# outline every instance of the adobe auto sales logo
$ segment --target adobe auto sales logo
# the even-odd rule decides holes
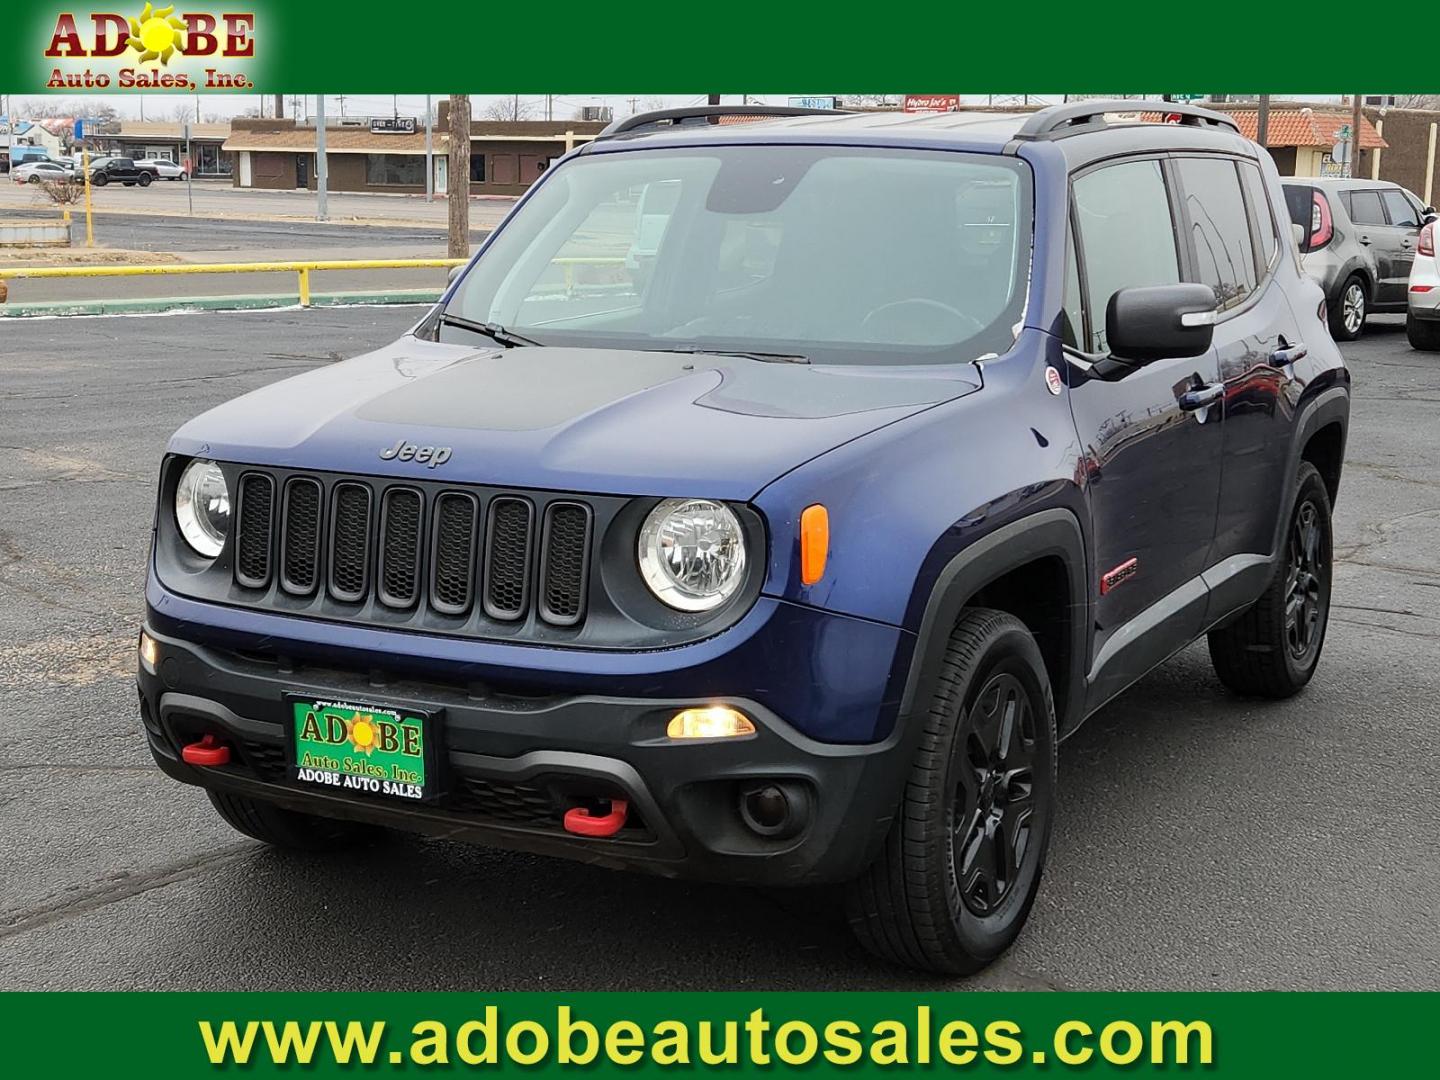
[[[81,17],[64,11],[57,16],[43,52],[49,72],[45,89],[58,90],[216,91],[253,89],[254,79],[244,70],[256,57],[256,14],[245,13],[176,12],[175,4],[158,8],[147,2],[134,16],[111,12],[93,12]]]

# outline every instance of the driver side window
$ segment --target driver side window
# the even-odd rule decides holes
[[[1086,291],[1085,304],[1090,326],[1088,352],[1109,352],[1106,337],[1106,310],[1111,297],[1123,288],[1180,283],[1181,277],[1172,210],[1162,165],[1158,160],[1146,159],[1106,166],[1075,178],[1072,189]]]

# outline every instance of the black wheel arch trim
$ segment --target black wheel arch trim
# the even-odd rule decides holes
[[[1350,393],[1348,385],[1332,385],[1315,396],[1302,410],[1294,425],[1294,434],[1289,451],[1284,490],[1271,547],[1272,560],[1281,549],[1282,538],[1288,523],[1288,510],[1295,497],[1298,472],[1304,449],[1314,434],[1333,423],[1338,423],[1340,428],[1340,460],[1343,465],[1350,410]],[[1338,493],[1338,475],[1335,488]]]
[[[915,712],[924,706],[923,690],[941,670],[950,633],[966,605],[986,585],[1025,564],[1047,556],[1058,556],[1065,570],[1071,616],[1068,622],[1067,647],[1063,662],[1063,686],[1051,685],[1058,704],[1064,701],[1064,715],[1057,715],[1057,731],[1061,738],[1077,727],[1083,716],[1089,626],[1088,553],[1079,518],[1069,509],[1049,508],[1016,520],[980,537],[951,558],[938,572],[920,622],[909,663],[895,729],[908,739],[916,729]]]

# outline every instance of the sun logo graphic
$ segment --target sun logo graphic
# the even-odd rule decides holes
[[[380,726],[372,715],[358,714],[348,724],[347,737],[356,751],[368,755],[376,751],[380,736]]]
[[[176,51],[184,52],[184,36],[188,29],[186,21],[174,15],[174,4],[157,10],[147,2],[138,18],[129,19],[128,47],[140,53],[139,62],[157,61],[162,65],[167,64]]]

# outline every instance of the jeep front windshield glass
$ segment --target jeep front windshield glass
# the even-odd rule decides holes
[[[458,320],[499,326],[545,345],[637,349],[683,349],[803,357],[813,363],[898,364],[961,362],[1009,349],[1023,314],[1030,270],[1032,202],[1029,168],[1014,159],[966,153],[838,147],[834,146],[734,146],[590,153],[573,159],[545,178],[466,276],[445,312]],[[473,332],[446,324],[442,340],[474,341]]]

